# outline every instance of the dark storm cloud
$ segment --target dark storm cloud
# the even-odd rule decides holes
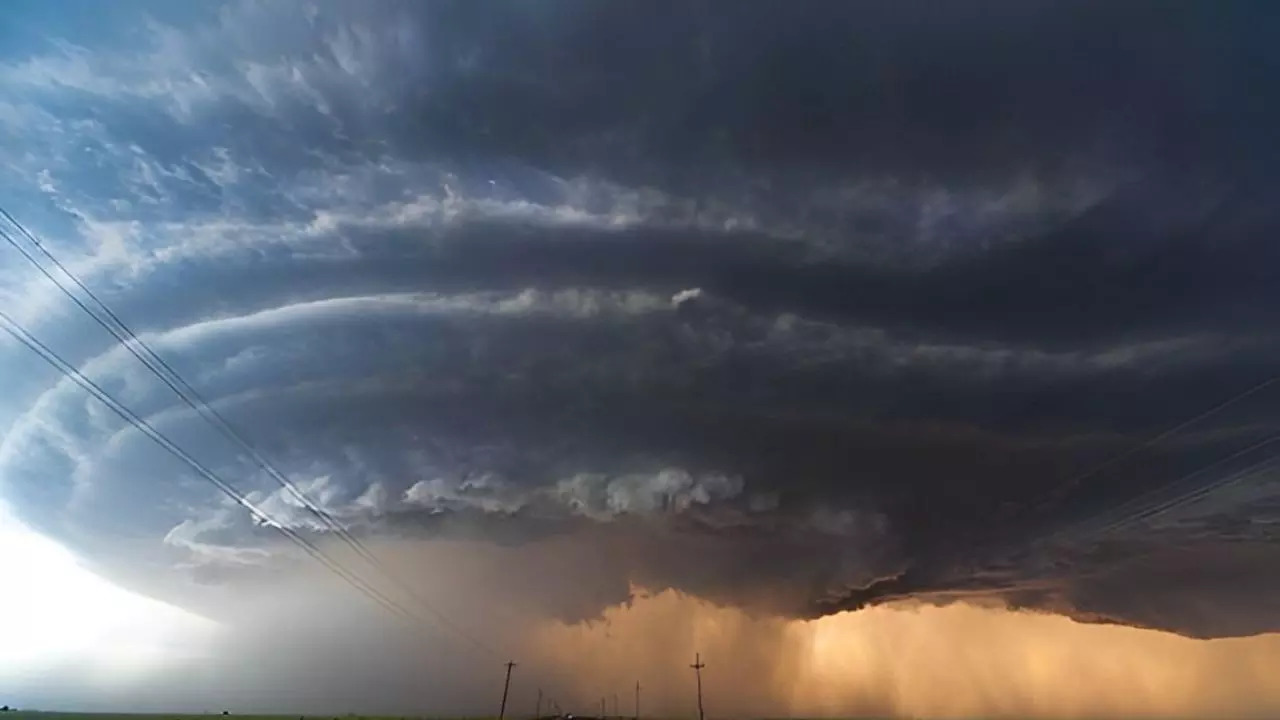
[[[950,5],[614,3],[431,3],[302,7],[241,4],[181,12],[156,6],[130,35],[90,35],[20,50],[3,60],[4,186],[25,202],[16,208],[164,355],[317,502],[366,538],[599,548],[592,593],[548,593],[537,609],[564,618],[591,617],[638,586],[682,589],[723,603],[804,616],[894,599],[998,596],[1022,606],[1203,636],[1278,630],[1266,569],[1275,563],[1273,487],[1252,476],[1216,493],[1213,513],[1182,503],[1151,520],[1141,510],[1212,484],[1249,465],[1212,464],[1274,434],[1273,386],[1117,463],[1100,464],[1270,376],[1276,346],[1274,137],[1278,98],[1261,79],[1276,55],[1265,42],[1275,18],[1247,16],[1244,5],[983,2]],[[298,558],[191,474],[64,383],[36,372],[14,349],[5,364],[24,376],[0,453],[6,498],[30,521],[135,585],[221,613],[206,588],[263,587]],[[2,266],[6,304],[101,382],[289,526],[321,536],[316,522],[116,349],[74,323],[67,307],[12,258]],[[1140,530],[1163,522],[1157,546]]]
[[[701,3],[621,4],[559,3],[494,13],[483,3],[445,3],[432,8],[426,44],[435,82],[421,96],[417,126],[426,137],[443,136],[465,152],[490,149],[543,163],[697,181],[688,175],[731,167],[847,173],[852,165],[916,174],[950,170],[964,175],[1064,161],[1084,149],[1126,149],[1146,159],[1199,160],[1231,148],[1236,160],[1256,143],[1230,136],[1241,129],[1256,135],[1274,107],[1265,99],[1240,99],[1238,94],[1267,64],[1257,53],[1267,25],[1234,6],[1213,12],[1199,4],[1108,6],[1100,3],[990,2],[940,8],[926,2],[873,6],[862,4],[805,7],[782,20],[771,3],[740,3],[726,9]]]

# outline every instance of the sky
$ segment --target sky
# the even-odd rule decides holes
[[[252,446],[239,446],[156,377],[8,243],[0,244],[0,310],[147,424],[131,425],[12,337],[0,335],[0,573],[23,592],[0,599],[0,704],[68,709],[420,714],[494,712],[505,661],[514,659],[513,702],[530,713],[537,690],[580,714],[617,694],[626,712],[637,680],[651,713],[692,713],[692,655],[702,653],[711,716],[881,714],[934,717],[1274,717],[1280,710],[1280,501],[1277,350],[1280,121],[1280,10],[1268,3],[1015,0],[864,2],[497,0],[175,3],[11,0],[0,9],[0,205],[22,224],[2,227],[53,276],[74,287],[21,233],[26,229]]]

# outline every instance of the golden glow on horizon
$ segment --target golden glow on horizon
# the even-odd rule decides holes
[[[1062,617],[975,606],[875,608],[806,622],[755,618],[668,591],[607,611],[604,620],[588,625],[543,624],[534,637],[537,652],[564,669],[586,698],[604,688],[630,688],[637,678],[650,690],[649,708],[655,713],[688,714],[693,701],[691,672],[686,667],[698,650],[709,665],[704,676],[710,715],[785,714],[796,716],[888,715],[936,718],[971,717],[1143,717],[1276,717],[1280,712],[1280,635],[1204,641],[1149,630],[1077,623]]]

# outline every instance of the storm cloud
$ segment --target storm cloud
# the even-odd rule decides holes
[[[89,25],[87,4],[7,6],[0,72],[0,183],[7,206],[315,503],[394,562],[425,593],[432,585],[410,557],[458,544],[494,556],[490,591],[519,577],[525,613],[567,622],[597,619],[638,592],[671,590],[760,616],[811,618],[880,603],[977,601],[1207,638],[1280,631],[1280,487],[1274,474],[1279,230],[1277,13],[1258,4],[1047,2],[885,3],[441,2],[136,4]],[[303,555],[16,344],[4,341],[0,488],[15,513],[113,580],[217,618],[243,618],[236,598],[305,576]],[[85,318],[14,252],[0,260],[0,305],[127,405],[226,479],[280,524],[330,547],[329,529]]]

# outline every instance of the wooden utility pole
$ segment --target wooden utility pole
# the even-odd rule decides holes
[[[702,699],[701,670],[706,665],[700,661],[700,653],[695,655],[695,663],[689,667],[695,670],[697,681],[697,694],[698,702],[699,720],[705,720]]]
[[[538,688],[537,693],[537,699],[536,701],[534,718],[541,718],[541,708],[543,696],[543,692],[541,688]]]
[[[640,714],[640,684],[638,680],[635,685],[635,695],[634,716],[634,720],[639,720]]]
[[[506,673],[502,698],[499,716],[499,720],[503,720],[505,712],[505,706],[507,702],[511,674],[513,667],[518,664],[510,660],[509,662],[505,664],[506,669]]]

